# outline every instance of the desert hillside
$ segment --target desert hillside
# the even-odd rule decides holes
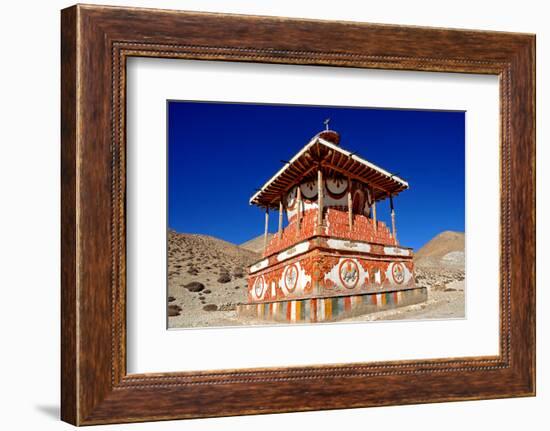
[[[241,244],[240,243],[240,247],[260,254],[263,252],[264,246],[264,235],[260,235]],[[274,234],[270,233],[268,233],[268,242],[270,241]]]
[[[246,280],[247,268],[260,257],[257,253],[244,249],[234,244],[207,235],[185,234],[169,231],[168,236],[168,303],[169,327],[210,326],[216,326],[227,324],[226,320],[231,318],[237,303],[246,302]]]
[[[427,287],[433,300],[444,296],[446,303],[445,307],[454,310],[451,314],[455,317],[460,317],[464,315],[465,264],[465,234],[461,232],[444,231],[433,238],[415,253],[415,280],[417,285]]]
[[[416,265],[425,267],[429,266],[463,269],[465,264],[465,234],[462,232],[444,231],[433,238],[415,253],[415,261]]]

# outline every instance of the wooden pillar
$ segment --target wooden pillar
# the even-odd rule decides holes
[[[299,233],[301,229],[302,208],[302,202],[301,189],[300,185],[298,185],[297,190],[297,232]]]
[[[352,230],[353,226],[353,208],[352,195],[352,191],[351,178],[348,177],[348,190],[347,194],[348,208],[348,218],[350,232]]]
[[[397,235],[395,223],[395,214],[393,202],[393,198],[391,194],[390,194],[389,198],[390,198],[391,220],[392,224],[392,233],[393,237],[397,243]]]
[[[265,218],[264,238],[264,254],[266,253],[268,242],[268,234],[269,214],[269,209],[270,208],[266,207]]]
[[[278,236],[280,240],[282,238],[282,234],[283,216],[283,198],[281,197],[279,204],[279,217],[278,232]]]
[[[318,169],[318,216],[317,221],[318,229],[322,229],[321,228],[323,221],[323,211],[324,207],[323,196],[323,174],[320,166]]]
[[[372,205],[372,217],[375,231],[377,231],[377,222],[376,205],[374,188],[371,189],[371,190],[373,202]]]

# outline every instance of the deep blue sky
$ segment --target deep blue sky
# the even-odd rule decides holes
[[[167,105],[168,117],[168,226],[177,232],[206,234],[239,244],[263,233],[264,211],[248,203],[249,199],[282,165],[281,160],[288,160],[324,128],[323,119],[331,118],[330,127],[341,134],[341,146],[400,176],[409,182],[410,188],[394,198],[398,236],[402,245],[417,249],[443,230],[464,231],[465,219],[465,112],[398,110],[359,108],[214,103],[169,101]],[[389,224],[389,206],[387,200],[377,204],[377,217]],[[278,218],[273,211],[270,218],[270,232],[276,231]]]

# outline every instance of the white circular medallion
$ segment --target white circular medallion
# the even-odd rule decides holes
[[[265,288],[264,281],[262,276],[260,276],[256,278],[254,285],[254,292],[257,298],[261,298],[263,295]]]
[[[392,276],[394,281],[398,284],[399,284],[403,283],[405,276],[405,271],[403,265],[400,263],[394,263],[392,269]]]

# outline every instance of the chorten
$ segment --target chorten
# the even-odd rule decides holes
[[[248,269],[248,303],[238,306],[238,314],[261,319],[293,323],[327,322],[339,320],[379,310],[422,302],[428,298],[425,287],[415,287],[412,249],[399,244],[397,237],[394,198],[410,187],[406,180],[340,147],[340,134],[329,129],[327,120],[326,129],[316,135],[250,198],[250,204],[260,206],[265,212],[264,248],[262,258]],[[389,199],[391,215],[391,229],[377,218],[377,202]],[[269,213],[272,209],[278,211],[278,232],[269,239],[268,230]],[[286,212],[288,225],[283,228],[283,217]]]

